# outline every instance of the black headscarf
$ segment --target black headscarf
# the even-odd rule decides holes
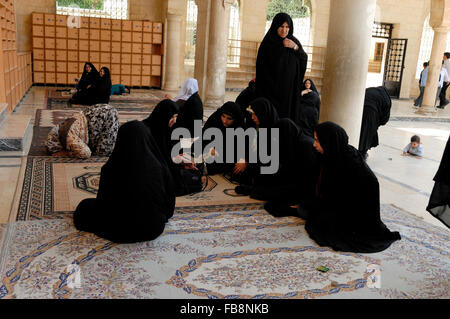
[[[240,107],[243,114],[246,122],[250,120],[249,113],[245,111],[247,108],[254,99],[256,99],[256,84],[255,79],[252,79],[249,83],[247,88],[244,89],[238,96],[235,101]]]
[[[366,89],[365,96],[364,105],[364,109],[369,108],[375,111],[378,116],[378,126],[385,125],[388,121],[390,117],[390,111],[392,104],[389,94],[384,86],[380,86],[378,87],[371,87]]]
[[[168,164],[172,164],[171,155],[171,148],[173,143],[171,141],[171,134],[172,130],[169,126],[169,121],[174,115],[179,113],[179,109],[176,103],[169,99],[165,99],[159,102],[148,118],[142,121],[150,128],[152,134],[162,153]]]
[[[97,84],[95,86],[95,91],[97,99],[96,103],[99,104],[108,104],[110,100],[111,90],[112,84],[111,80],[110,71],[107,67],[103,67],[100,69],[104,71],[104,75],[99,77]]]
[[[74,224],[78,230],[92,232],[99,236],[118,243],[127,243],[153,240],[163,232],[166,223],[173,214],[175,205],[175,197],[171,173],[149,128],[140,121],[131,121],[122,125],[119,130],[114,150],[101,170],[99,189],[96,198],[85,199],[78,205],[74,214]]]
[[[392,103],[389,95],[385,87],[381,86],[375,87],[367,88],[365,92],[364,107],[361,127],[359,144],[358,149],[364,155],[370,148],[378,146],[379,142],[377,131],[380,125],[384,125],[387,123],[390,117],[390,111]]]
[[[378,252],[388,248],[392,242],[400,239],[399,233],[389,231],[380,218],[379,184],[377,178],[364,161],[360,153],[352,146],[348,144],[348,136],[343,128],[333,122],[325,122],[318,125],[315,130],[320,144],[324,152],[322,156],[322,168],[317,187],[315,204],[310,207],[306,224],[306,229],[311,237],[321,246],[329,246],[336,250],[348,251],[365,253]],[[305,203],[302,207],[308,207]]]
[[[279,119],[278,113],[274,106],[268,99],[264,98],[258,98],[251,102],[250,107],[257,116],[260,123],[258,128],[271,128]]]
[[[86,62],[83,68],[83,72],[78,84],[80,90],[85,90],[89,84],[91,86],[95,85],[100,77],[98,70],[95,67],[92,63],[88,62]],[[91,67],[91,71],[89,72],[86,71],[86,65],[88,65]]]
[[[195,137],[194,130],[194,120],[203,120],[203,104],[199,95],[198,92],[196,92],[190,96],[183,105],[180,109],[177,121],[174,128],[185,128],[189,130],[191,137]]]
[[[221,118],[222,114],[226,114],[232,117],[234,121],[230,127],[231,128],[243,127],[244,124],[243,119],[243,115],[240,107],[237,103],[229,101],[224,104],[208,118],[203,128],[204,130],[210,127],[215,127],[221,129],[225,129],[222,122]]]
[[[285,13],[278,13],[274,18],[270,28],[263,40],[258,51],[256,66],[256,97],[266,97],[273,103],[279,114],[280,118],[288,117],[295,121],[299,101],[299,94],[306,68],[308,56],[303,49],[299,41],[293,35],[293,23],[291,17]],[[299,48],[297,51],[284,47],[283,40],[277,33],[278,28],[286,22],[289,24],[289,31],[287,38],[296,43]]]

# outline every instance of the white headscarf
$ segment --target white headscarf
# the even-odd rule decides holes
[[[199,90],[197,80],[193,78],[187,78],[189,79],[185,80],[176,97],[175,96],[175,101],[180,100],[178,99],[185,100],[185,102],[188,98]]]

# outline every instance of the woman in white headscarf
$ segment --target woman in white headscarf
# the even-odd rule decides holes
[[[170,94],[166,94],[165,97],[174,101],[180,106],[178,107],[182,107],[187,100],[194,94],[198,92],[199,89],[197,80],[193,78],[189,78],[184,81],[184,82],[179,91],[177,96],[174,99]]]
[[[175,128],[179,127],[186,128],[190,131],[191,137],[195,137],[194,134],[194,120],[203,120],[203,105],[198,92],[199,89],[197,80],[193,78],[189,78],[185,80],[176,97],[172,98],[169,94],[166,94],[166,98],[174,100],[175,102],[180,108],[177,121]]]

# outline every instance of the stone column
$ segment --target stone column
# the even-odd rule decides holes
[[[435,107],[439,76],[442,65],[443,54],[445,51],[447,33],[450,27],[450,0],[431,0],[430,13],[430,25],[434,31],[434,36],[432,50],[430,58],[430,62],[425,90],[422,105],[416,113],[424,115],[437,113]]]
[[[204,103],[205,107],[212,107],[216,108],[222,106],[225,96],[226,75],[227,63],[227,53],[228,37],[229,19],[230,7],[233,1],[229,0],[212,0],[211,2],[209,34],[208,57],[207,65],[206,88]]]
[[[376,8],[376,0],[355,1],[351,0],[341,0],[339,1],[331,1],[330,8],[330,17],[328,33],[327,52],[322,91],[322,103],[320,115],[320,122],[329,121],[335,122],[345,129],[349,137],[349,143],[358,148],[362,117],[371,40],[372,29]]]
[[[199,87],[199,95],[204,102],[205,97],[206,85],[206,81],[208,54],[209,34],[210,16],[211,0],[195,0],[197,7],[197,21],[196,38],[195,57],[194,78],[197,79]]]
[[[171,14],[169,13],[167,17],[167,39],[166,43],[167,49],[166,48],[165,75],[165,81],[163,89],[167,91],[178,91],[180,85],[179,80],[179,76],[183,73],[180,68],[181,62],[180,64],[181,36],[181,28],[183,16],[179,15]]]
[[[424,115],[428,114],[432,114],[436,112],[436,97],[438,86],[438,82],[440,73],[442,66],[443,53],[445,52],[446,44],[447,32],[446,28],[434,28],[434,36],[431,55],[426,84],[422,105],[416,113]]]

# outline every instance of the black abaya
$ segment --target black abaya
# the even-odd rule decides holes
[[[274,105],[278,112],[280,118],[290,118],[295,121],[297,116],[300,92],[306,70],[307,61],[308,57],[299,41],[293,35],[293,25],[291,17],[285,13],[278,13],[274,18],[271,26],[264,38],[258,51],[256,65],[256,97],[267,97]],[[297,44],[298,50],[284,47],[282,38],[278,35],[277,30],[286,21],[289,25],[289,31],[287,38],[291,40]]]
[[[245,111],[252,101],[256,99],[256,83],[254,79],[249,82],[248,87],[243,90],[238,96],[235,101],[235,103],[239,105],[243,114],[245,119],[245,123],[251,121],[251,117],[249,113],[250,112]]]
[[[87,61],[84,66],[82,75],[78,83],[78,87],[76,92],[69,101],[72,104],[91,105],[96,104],[97,100],[97,96],[96,92],[95,87],[98,83],[100,77],[99,73],[93,64]],[[88,65],[92,68],[90,72],[86,72],[86,65]]]
[[[298,115],[296,120],[296,124],[300,126],[305,134],[313,138],[314,127],[318,124],[320,108],[320,99],[319,94],[315,86],[314,82],[310,79],[306,79],[304,82],[300,92],[300,98]],[[312,91],[301,96],[301,91],[307,89],[305,85],[306,81],[310,81],[311,85],[310,89],[313,90]]]
[[[380,126],[384,125],[388,122],[390,115],[390,111],[392,103],[389,95],[387,91],[383,86],[367,88],[365,93],[364,108],[361,128],[359,145],[358,149],[364,156],[370,148],[378,146],[379,143],[377,131]]]
[[[192,94],[180,108],[177,121],[174,128],[184,128],[188,129],[190,133],[192,138],[196,137],[194,133],[194,120],[203,120],[203,104],[200,97],[197,92]]]
[[[352,146],[348,144],[348,137],[344,129],[331,122],[325,122],[318,125],[315,130],[324,153],[321,157],[321,172],[316,187],[316,195],[312,201],[300,201],[299,208],[299,215],[307,219],[305,227],[310,237],[321,246],[329,246],[335,250],[365,253],[371,253],[385,250],[395,241],[401,239],[399,232],[391,232],[380,219],[380,211],[379,184],[375,175],[367,165],[358,151]]]
[[[244,124],[243,115],[241,111],[240,107],[237,103],[231,102],[227,102],[210,116],[206,122],[203,128],[203,132],[210,128],[218,128],[222,133],[223,139],[222,143],[223,149],[221,150],[215,150],[222,153],[223,163],[213,163],[207,164],[207,170],[209,174],[213,175],[213,174],[229,172],[233,169],[235,163],[226,163],[226,147],[227,143],[226,132],[226,128],[221,120],[222,114],[226,114],[233,118],[233,123],[228,128],[234,129],[239,128],[243,128]],[[207,139],[203,138],[203,146],[204,154],[210,154],[210,150],[206,148],[214,139]],[[236,157],[237,154],[237,149],[235,144],[234,153]],[[236,163],[238,159],[234,158]]]
[[[279,128],[279,162],[280,164],[278,172],[270,176],[265,176],[255,187],[255,193],[252,195],[267,201],[292,205],[298,203],[300,198],[311,198],[314,193],[314,184],[317,177],[317,156],[313,146],[314,140],[308,136],[290,119],[281,119],[274,124],[274,128]]]
[[[152,240],[158,237],[163,231],[166,223],[173,214],[175,205],[175,197],[172,179],[168,166],[157,144],[149,127],[140,121],[131,121],[122,125],[119,130],[114,150],[101,170],[99,190],[95,199],[85,199],[78,205],[74,214],[74,224],[78,230],[92,232],[99,236],[117,243],[128,243]]]
[[[449,136],[440,164],[439,168],[434,178],[435,184],[432,191],[427,208],[426,207],[427,211],[442,222],[448,227],[450,227],[450,136]]]
[[[112,85],[109,68],[105,67],[102,67],[103,71],[104,71],[104,75],[100,77],[94,87],[96,100],[94,104],[108,104],[110,100],[111,90]]]

